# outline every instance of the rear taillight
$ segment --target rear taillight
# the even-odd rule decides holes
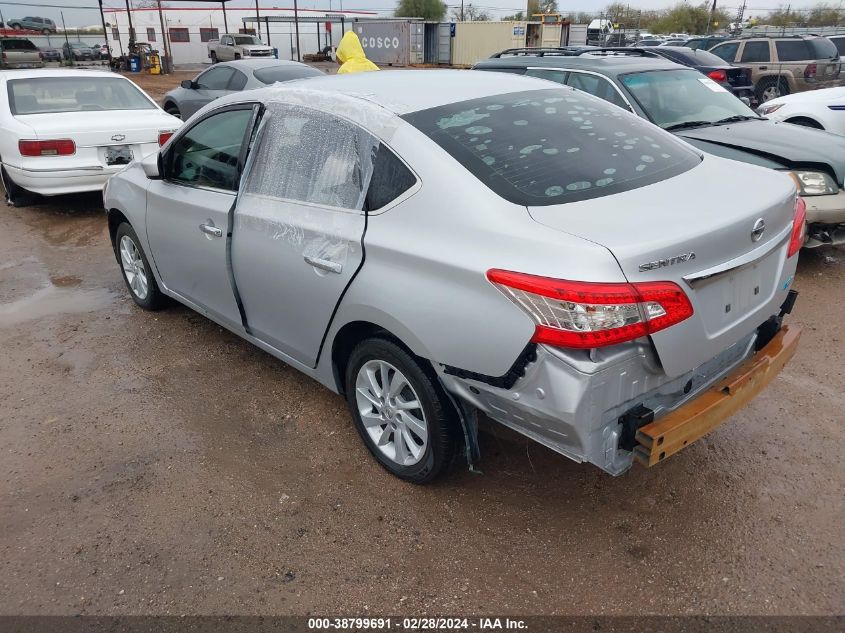
[[[22,156],[32,157],[39,156],[61,156],[74,155],[76,148],[74,141],[69,139],[60,139],[56,140],[20,140],[18,143],[19,151]]]
[[[162,146],[173,136],[174,132],[172,131],[160,131],[158,137],[158,142],[159,146]]]
[[[790,258],[798,252],[804,244],[806,237],[806,205],[804,200],[800,197],[796,199],[795,211],[791,235],[788,249],[787,258]]]
[[[804,78],[814,78],[817,73],[817,66],[814,62],[813,64],[808,64],[805,69],[804,74]]]
[[[707,76],[715,81],[720,82],[727,82],[727,73],[723,70],[715,70],[708,73],[707,72]]]
[[[598,283],[561,280],[495,269],[487,272],[487,279],[535,321],[536,327],[532,341],[561,347],[585,349],[601,347],[628,341],[657,332],[689,318],[694,312],[687,296],[677,284],[667,281],[632,283]]]

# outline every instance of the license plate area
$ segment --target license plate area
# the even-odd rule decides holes
[[[114,146],[105,149],[105,161],[107,165],[112,166],[129,164],[134,159],[132,149],[128,146]]]
[[[777,291],[777,282],[780,271],[779,260],[782,252],[782,248],[774,248],[764,257],[750,264],[695,283],[696,309],[701,315],[704,326],[710,336],[716,336],[736,323],[746,318],[762,306],[770,302]]]

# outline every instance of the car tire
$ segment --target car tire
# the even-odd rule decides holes
[[[115,255],[127,288],[136,304],[144,310],[153,311],[159,310],[166,305],[166,298],[161,292],[158,287],[149,262],[141,246],[137,235],[129,223],[124,222],[119,225],[115,234],[114,247]]]
[[[179,109],[175,104],[171,103],[166,103],[164,107],[165,112],[180,119],[182,118],[181,113]]]
[[[785,122],[806,127],[815,129],[824,130],[824,128],[821,124],[814,120],[807,117],[793,117],[795,118],[786,119]]]
[[[787,82],[781,78],[767,78],[760,81],[755,88],[755,93],[760,104],[776,98],[790,94]]]
[[[451,464],[456,453],[459,441],[459,423],[452,403],[430,369],[392,340],[377,337],[364,340],[353,349],[346,364],[345,378],[346,398],[356,428],[368,449],[383,468],[400,479],[416,484],[429,483],[444,473]],[[412,403],[420,405],[409,408]]]
[[[211,52],[210,56],[212,65],[213,64],[217,64],[218,62],[217,56],[215,52]]]
[[[16,184],[9,176],[5,169],[0,166],[0,178],[5,191],[5,200],[8,205],[14,207],[21,207],[30,205],[33,201],[34,194]]]

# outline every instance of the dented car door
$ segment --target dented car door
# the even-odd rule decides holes
[[[315,366],[321,343],[338,301],[363,261],[362,240],[366,224],[364,201],[372,171],[373,154],[379,142],[362,129],[346,120],[312,108],[276,103],[268,105],[235,212],[231,251],[232,268],[249,333],[307,366]]]

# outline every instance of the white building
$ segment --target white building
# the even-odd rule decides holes
[[[226,32],[245,32],[243,18],[256,18],[256,8],[225,8],[225,14],[221,5],[215,4],[162,8],[167,39],[175,65],[208,63],[207,42]],[[300,22],[299,27],[300,54],[315,53],[329,45],[337,46],[342,36],[340,23],[334,23],[328,30],[325,22]],[[147,42],[164,53],[161,19],[157,8],[139,8],[131,10],[131,19],[137,42]],[[296,37],[294,23],[271,22],[260,25],[260,36],[263,42],[277,48],[280,59],[296,59]],[[126,51],[129,40],[129,21],[126,9],[111,8],[104,10],[107,27],[107,39],[114,55],[119,55]],[[340,15],[346,18],[345,30],[350,30],[353,18],[373,18],[379,14],[371,11],[324,11],[298,9],[299,17],[310,19],[332,15],[336,21]],[[294,16],[293,8],[269,8],[259,7],[259,17]],[[245,25],[251,29],[255,28],[255,23]]]

